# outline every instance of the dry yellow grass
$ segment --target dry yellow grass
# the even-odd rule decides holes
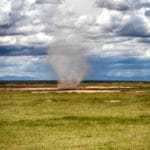
[[[47,93],[15,92],[0,92],[0,149],[3,150],[71,150],[144,150],[150,150],[150,94],[147,90],[141,93],[137,93],[134,91],[115,93],[84,93],[80,94],[74,93],[69,94],[65,93],[60,94],[54,93]]]

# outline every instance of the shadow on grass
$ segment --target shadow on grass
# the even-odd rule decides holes
[[[49,127],[53,127],[67,125],[87,125],[92,125],[96,124],[105,125],[119,124],[124,125],[141,125],[150,124],[150,116],[140,116],[132,118],[128,117],[129,118],[117,117],[107,117],[103,116],[97,117],[86,117],[70,116],[66,116],[68,117],[56,118],[39,119],[35,120],[28,120],[10,121],[0,121],[0,127],[9,126],[15,126],[32,127],[44,127],[42,126]]]

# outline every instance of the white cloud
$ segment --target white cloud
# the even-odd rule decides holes
[[[107,73],[107,77],[113,78],[114,77],[118,78],[119,80],[120,76],[122,78],[126,78],[133,79],[133,78],[138,76],[138,78],[140,74],[141,77],[148,76],[150,76],[150,69],[144,69],[146,68],[142,69],[115,69],[111,70]]]
[[[0,26],[3,26],[9,24],[9,20],[10,18],[9,14],[11,11],[11,5],[10,1],[6,0],[1,0],[0,7]]]
[[[91,40],[93,44],[93,48],[89,51],[89,55],[94,54],[100,56],[105,56],[109,57],[114,56],[118,56],[143,58],[150,59],[149,48],[149,44],[144,42],[145,40],[142,41],[141,39],[150,37],[150,19],[149,15],[150,7],[150,0],[133,0],[129,1],[123,0],[97,0],[95,5],[93,0],[49,0],[22,0],[18,1],[14,0],[1,0],[0,5],[0,36],[1,34],[0,41],[1,45],[8,44],[28,45],[32,45],[38,43],[48,44],[54,40],[58,39],[64,35],[67,37],[75,33],[79,34],[84,37],[87,41]]]
[[[15,76],[20,77],[27,76],[32,78],[36,77],[37,73],[38,75],[41,75],[37,72],[33,74],[32,71],[34,70],[32,70],[34,65],[38,63],[42,63],[43,59],[43,57],[26,56],[12,56],[14,57],[8,56],[1,56],[0,59],[1,70],[0,71],[0,77],[9,76]]]
[[[14,44],[21,45],[26,45],[26,46],[30,45],[34,46],[35,45],[36,47],[36,44],[40,44],[47,45],[52,42],[54,38],[52,37],[54,36],[46,35],[46,34],[41,32],[40,34],[40,32],[35,34],[25,36],[21,35],[12,36],[8,36],[0,37],[0,45],[16,45]]]

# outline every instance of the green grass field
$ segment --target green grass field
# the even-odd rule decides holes
[[[141,92],[137,93],[133,91],[127,91],[129,92],[115,93],[78,94],[74,93],[70,94],[42,93],[20,92],[0,92],[0,150],[150,150],[150,92]]]

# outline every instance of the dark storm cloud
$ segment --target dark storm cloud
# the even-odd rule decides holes
[[[47,52],[46,51],[47,48],[45,47],[41,47],[37,46],[39,47],[33,46],[28,47],[30,46],[12,46],[14,45],[10,46],[9,45],[7,46],[0,46],[0,56],[31,56],[31,55],[35,56],[42,55],[46,55]]]
[[[148,0],[118,0],[120,1],[112,0],[96,0],[96,3],[98,7],[103,8],[111,9],[115,10],[124,11],[135,9],[140,9],[144,7],[145,8],[150,8],[150,1]]]
[[[142,37],[142,38],[146,37],[150,37],[150,32],[148,32],[145,22],[141,19],[143,18],[137,17],[132,17],[132,19],[131,19],[123,26],[119,32],[119,35],[127,36],[136,37]]]
[[[45,3],[50,4],[60,4],[66,0],[46,0],[40,1],[42,0],[36,0],[36,3],[39,4],[44,4],[42,3],[47,4]]]
[[[112,0],[96,0],[96,3],[98,7],[102,8],[113,9],[122,11],[127,10],[130,8],[130,7],[127,2],[123,1],[117,1],[119,2]]]

